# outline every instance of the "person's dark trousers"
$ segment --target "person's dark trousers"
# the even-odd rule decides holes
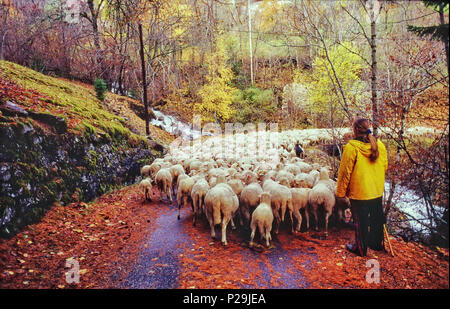
[[[350,200],[352,213],[355,226],[355,243],[357,247],[357,251],[361,256],[365,256],[367,253],[367,248],[369,247],[375,250],[383,250],[383,241],[384,237],[383,232],[383,225],[385,222],[382,205],[382,197],[370,200]]]

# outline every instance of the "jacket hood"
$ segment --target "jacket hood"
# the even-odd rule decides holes
[[[351,140],[350,139],[349,144],[358,150],[364,156],[369,158],[371,153],[371,144],[369,143],[365,143],[358,140]]]

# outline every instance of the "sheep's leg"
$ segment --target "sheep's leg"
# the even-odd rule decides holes
[[[164,179],[162,185],[162,191],[165,193],[166,197],[167,199],[169,195],[167,188],[168,184],[167,185],[167,180]]]
[[[143,191],[144,195],[144,199],[142,200],[142,204],[144,204],[146,200],[146,190],[144,187]]]
[[[164,190],[162,185],[160,184],[158,184],[160,195],[160,202],[163,200],[162,195]]]
[[[226,235],[226,231],[227,225],[230,220],[231,219],[227,216],[224,216],[222,222],[222,242],[225,247],[227,244]]]
[[[296,232],[300,232],[301,225],[302,221],[302,217],[299,210],[296,210],[294,213],[294,215],[297,220]]]
[[[259,222],[258,224],[258,228],[260,236],[260,240],[261,242],[264,236],[265,238],[264,227],[264,226],[262,222]]]
[[[166,196],[168,193],[169,200],[171,204],[173,200],[172,199],[171,184],[169,183],[167,183],[166,188]]]
[[[169,193],[169,199],[172,204],[173,200],[173,196],[172,193],[170,189],[170,184],[168,185],[169,187],[168,186],[169,191],[168,189]]]
[[[230,219],[231,223],[231,227],[234,231],[236,228],[234,221],[233,216],[232,214]]]
[[[244,204],[240,205],[239,210],[239,214],[240,214],[239,218],[239,222],[240,226],[241,226],[245,225],[243,224],[244,210],[244,205],[242,205]]]
[[[306,224],[306,229],[309,230],[309,212],[306,208],[305,210]]]
[[[271,233],[271,229],[272,227],[270,224],[266,226],[266,240],[269,248],[270,244],[270,241],[272,241]]]
[[[177,192],[178,194],[178,189],[179,189],[177,185],[177,178],[179,177],[176,177],[173,181],[171,187],[171,189],[174,196]]]
[[[187,194],[183,194],[183,206],[186,206],[188,203],[188,195]]]
[[[150,188],[148,191],[149,200],[152,201],[153,201],[152,198],[152,191]]]
[[[328,224],[329,218],[331,214],[332,213],[328,212],[325,215],[325,234],[324,234],[326,238],[328,235]]]
[[[250,210],[248,205],[246,204],[244,209],[243,207],[243,222],[245,222],[241,225],[248,225],[249,222],[250,224]]]
[[[151,201],[151,189],[146,188],[146,199],[150,201]]]
[[[278,234],[279,232],[280,220],[278,219],[276,220],[275,221],[275,234]]]
[[[178,197],[177,201],[178,207],[178,214],[177,219],[180,220],[181,208],[182,206],[181,201],[181,197]]]
[[[285,214],[287,206],[286,203],[287,205],[286,201],[282,201],[284,202],[281,202],[281,222],[284,222]]]
[[[251,248],[254,245],[253,240],[255,235],[256,227],[253,223],[251,226],[250,244],[249,245]]]
[[[270,246],[270,242],[271,238],[270,233],[270,228],[268,225],[265,229],[265,233],[266,245],[269,249]]]
[[[294,225],[293,216],[293,212],[290,208],[289,210],[289,214],[291,225],[291,233],[294,234]]]
[[[200,209],[202,213],[206,213],[204,199],[205,196],[201,196],[200,198],[199,196],[199,204],[198,208],[200,212]]]
[[[177,192],[177,200],[178,210],[178,214],[177,219],[180,220],[180,215],[182,203],[181,205],[181,193],[179,192]]]
[[[209,223],[211,231],[211,237],[214,238],[216,237],[215,232],[215,227],[214,229],[215,225],[214,224],[212,214],[211,216],[207,216]]]
[[[275,234],[278,234],[279,230],[280,221],[281,221],[279,212],[276,209],[273,214],[274,214],[275,220]]]
[[[318,225],[318,221],[317,210],[316,208],[312,208],[312,210],[311,208],[312,214],[315,220],[315,231],[318,231],[319,230]]]
[[[181,204],[181,200],[182,196],[181,192],[177,192],[177,205],[180,205]]]
[[[192,200],[193,212],[193,226],[195,226],[196,222],[196,218],[198,210],[198,199],[199,201],[198,195],[194,195],[194,196]]]

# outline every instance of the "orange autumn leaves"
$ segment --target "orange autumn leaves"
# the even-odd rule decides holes
[[[248,246],[248,234],[239,230],[230,230],[228,247],[224,247],[218,239],[211,239],[207,223],[201,221],[193,228],[191,210],[185,210],[189,214],[176,224],[182,224],[182,230],[188,240],[178,243],[179,250],[177,257],[179,272],[176,288],[186,289],[193,288],[229,289],[250,288],[442,288],[448,288],[448,249],[432,249],[413,243],[408,243],[393,238],[391,242],[396,254],[394,258],[384,252],[369,251],[368,257],[362,258],[345,251],[344,244],[352,242],[354,235],[351,229],[331,229],[328,239],[321,239],[321,233],[311,232],[291,235],[288,228],[282,229],[274,242],[275,248],[258,247],[252,250]],[[168,209],[175,209],[175,204],[152,202],[142,203],[143,197],[137,186],[130,186],[103,196],[91,203],[74,203],[64,207],[56,205],[45,215],[41,222],[29,226],[21,233],[8,240],[0,239],[0,288],[117,288],[139,262],[138,258],[144,249],[153,244],[148,241],[157,229],[163,229],[164,234],[174,232],[157,223],[158,218],[167,214]],[[65,283],[66,260],[78,259],[82,272],[79,285]],[[370,284],[365,281],[365,275],[368,270],[366,263],[370,259],[376,259],[380,266],[380,284]],[[158,267],[168,267],[167,262],[156,261]]]
[[[396,253],[395,259],[386,252],[369,251],[368,257],[359,257],[345,250],[345,244],[353,241],[354,235],[352,229],[333,229],[328,239],[320,238],[321,233],[311,232],[292,235],[286,230],[280,232],[275,249],[262,249],[262,252],[256,253],[249,249],[245,241],[245,235],[237,235],[236,231],[232,232],[228,247],[223,247],[218,240],[214,241],[209,237],[209,231],[205,224],[193,228],[187,219],[184,228],[191,238],[195,239],[195,246],[182,255],[183,271],[180,280],[180,288],[293,288],[359,288],[448,288],[448,250],[441,253],[414,243],[407,243],[393,237],[391,241]],[[376,259],[380,266],[380,283],[367,283],[365,276],[369,269],[365,263],[371,259]],[[285,282],[291,277],[295,278],[293,282]]]
[[[74,203],[63,207],[57,204],[53,206],[39,223],[29,226],[21,233],[8,240],[0,239],[0,288],[104,288],[115,287],[117,283],[111,281],[110,275],[117,270],[117,264],[121,265],[125,273],[132,265],[131,261],[140,252],[142,239],[152,231],[152,224],[161,208],[157,206],[151,207],[142,204],[142,199],[137,189],[133,186],[122,189],[101,197],[92,203]],[[80,284],[67,284],[65,280],[66,260],[75,259],[80,263]],[[117,279],[122,278],[121,273]]]

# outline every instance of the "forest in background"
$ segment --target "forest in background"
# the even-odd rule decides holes
[[[282,128],[337,127],[349,126],[352,119],[361,116],[370,117],[386,133],[390,159],[389,179],[392,193],[396,185],[404,185],[417,191],[425,203],[432,234],[448,243],[448,209],[446,219],[441,217],[435,207],[448,207],[448,4],[444,1],[318,1],[314,0],[272,1],[181,0],[171,1],[117,0],[2,0],[0,7],[0,59],[15,62],[46,74],[91,84],[98,78],[103,79],[109,91],[142,100],[144,106],[158,108],[191,122],[193,113],[201,113],[204,122],[278,122]],[[403,133],[413,126],[435,127],[435,133],[412,138]]]

